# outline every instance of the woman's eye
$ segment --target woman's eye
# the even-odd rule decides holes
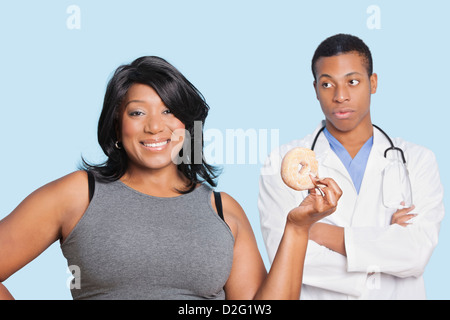
[[[171,110],[167,109],[163,111],[163,114],[171,114],[172,113]]]
[[[349,84],[355,86],[360,83],[360,81],[353,79],[352,81],[351,79],[349,83],[351,83]]]
[[[141,111],[137,110],[138,111],[132,111],[128,114],[131,116],[139,116],[145,114]]]

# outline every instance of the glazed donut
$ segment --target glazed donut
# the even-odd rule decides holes
[[[310,175],[318,178],[318,163],[315,157],[314,151],[306,148],[297,147],[289,151],[283,158],[281,166],[281,176],[284,183],[291,188],[298,191],[312,189],[316,186],[312,182]]]

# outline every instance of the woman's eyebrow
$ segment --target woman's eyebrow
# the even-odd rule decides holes
[[[128,104],[133,103],[145,103],[145,101],[141,100],[131,100],[127,102],[126,103],[124,106],[125,108]]]

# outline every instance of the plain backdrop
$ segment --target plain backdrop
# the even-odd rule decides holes
[[[167,0],[163,1],[49,0],[0,1],[0,95],[0,169],[0,219],[7,215],[29,194],[38,187],[76,170],[82,156],[95,163],[105,160],[96,140],[97,123],[107,82],[117,67],[143,55],[160,55],[178,68],[203,94],[211,109],[204,128],[211,133],[220,133],[226,140],[226,132],[253,132],[261,145],[271,151],[270,133],[278,133],[278,145],[302,137],[313,131],[323,117],[313,90],[310,63],[314,50],[323,39],[337,33],[350,33],[362,38],[371,49],[379,82],[378,91],[372,98],[372,119],[392,137],[400,136],[407,140],[426,146],[435,152],[440,168],[444,189],[450,183],[448,136],[448,119],[450,115],[448,45],[450,2],[443,0],[414,1],[350,0],[343,1],[253,0]],[[72,299],[67,284],[70,274],[57,242],[36,259],[7,280],[5,284],[17,299]],[[263,259],[268,267],[268,260],[260,230],[257,203],[259,173],[264,157],[259,156],[255,164],[247,154],[244,163],[238,163],[236,154],[235,160],[220,164],[223,170],[217,189],[231,194],[246,211],[254,230]],[[440,241],[425,271],[427,294],[429,299],[448,299],[450,282],[449,267],[450,227],[447,216],[441,226]],[[445,206],[449,206],[449,194],[445,193]]]

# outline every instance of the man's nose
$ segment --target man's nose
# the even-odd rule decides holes
[[[335,101],[340,103],[351,100],[350,99],[350,96],[348,88],[345,86],[341,85],[336,87],[334,98]]]

